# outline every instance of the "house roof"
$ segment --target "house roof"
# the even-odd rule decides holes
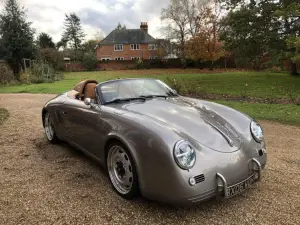
[[[103,45],[122,44],[141,44],[156,43],[156,39],[143,30],[141,29],[127,29],[125,30],[114,30],[104,39],[98,44]]]

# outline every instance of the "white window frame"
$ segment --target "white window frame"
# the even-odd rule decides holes
[[[118,61],[124,60],[124,57],[116,57],[115,60]]]
[[[101,58],[101,61],[110,61],[112,59],[109,57],[105,57]]]
[[[140,44],[130,44],[130,50],[140,50]]]
[[[114,51],[123,51],[124,47],[123,49],[123,44],[115,44],[114,47]]]
[[[153,50],[157,50],[157,45],[155,44],[148,44],[148,50],[151,50],[149,51]]]
[[[150,61],[151,60],[154,59],[158,59],[158,56],[149,56]]]

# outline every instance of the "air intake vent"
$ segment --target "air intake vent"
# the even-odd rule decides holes
[[[204,181],[205,179],[205,178],[204,174],[202,174],[194,177],[196,181],[196,183],[199,183]]]
[[[57,121],[57,122],[61,122],[61,115],[59,110],[55,110],[55,114]]]

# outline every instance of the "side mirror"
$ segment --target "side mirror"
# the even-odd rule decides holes
[[[84,101],[85,104],[89,106],[91,105],[91,99],[89,98],[85,98]]]

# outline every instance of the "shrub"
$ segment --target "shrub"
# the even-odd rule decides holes
[[[43,48],[45,49],[40,49],[38,53],[38,58],[44,62],[48,63],[52,68],[58,71],[62,71],[64,69],[63,56],[60,52],[52,48]]]
[[[4,63],[0,62],[0,84],[8,84],[14,80],[14,76],[12,71],[8,65]]]
[[[136,69],[143,69],[143,60],[139,59],[136,63]]]
[[[42,62],[37,62],[39,63],[34,63],[31,68],[25,70],[25,72],[21,74],[20,78],[21,82],[26,83],[37,83],[52,82],[63,79],[63,73],[58,72],[48,64],[46,64]]]
[[[89,53],[87,53],[84,55],[82,63],[85,68],[89,71],[91,71],[95,69],[98,63],[98,60],[95,54],[96,53],[91,52]]]
[[[177,93],[181,93],[181,92],[183,89],[183,87],[181,83],[174,78],[175,79],[173,79],[169,77],[168,76],[165,80],[165,81],[172,89],[176,90]]]

